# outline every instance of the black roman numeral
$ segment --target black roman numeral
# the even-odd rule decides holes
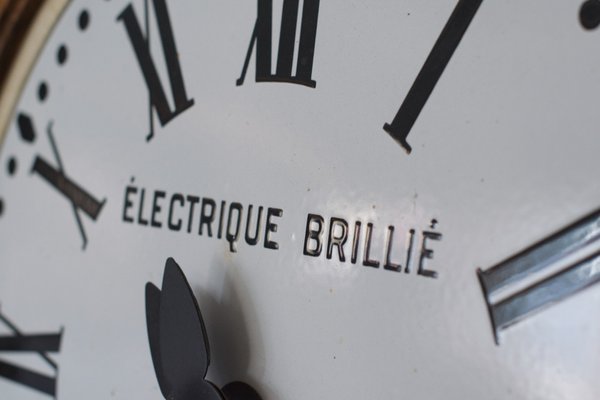
[[[8,336],[0,336],[0,353],[12,352],[37,353],[55,372],[54,376],[46,375],[36,371],[0,360],[0,377],[4,378],[34,390],[56,398],[58,365],[47,353],[54,353],[59,352],[62,338],[62,331],[56,333],[36,334],[24,334],[11,322],[6,317],[0,313],[0,321],[12,331],[12,335]]]
[[[143,33],[139,22],[132,5],[128,5],[116,19],[123,22],[148,88],[150,99],[150,132],[146,140],[150,140],[154,135],[154,131],[152,119],[152,109],[156,109],[161,126],[165,125],[194,104],[194,100],[189,98],[186,91],[172,28],[165,0],[152,0],[164,55],[174,104],[174,109],[169,105],[163,83],[161,81],[149,48],[150,35],[149,35],[148,0],[145,0],[145,16],[146,34]]]
[[[395,140],[409,153],[413,150],[407,141],[408,135],[455,51],[476,14],[483,0],[459,0],[458,3],[423,66],[391,124],[386,123],[383,128]]]
[[[96,221],[106,201],[106,200],[99,201],[80,185],[67,176],[52,131],[52,122],[50,122],[47,128],[47,132],[49,140],[58,168],[51,166],[46,160],[39,156],[36,156],[31,172],[37,174],[42,178],[61,194],[68,199],[71,204],[75,219],[81,235],[83,243],[82,247],[85,251],[88,241],[87,236],[79,212],[82,211],[94,221]],[[33,129],[30,133],[34,134]]]
[[[600,283],[600,250],[596,248],[585,258],[569,265],[553,275],[519,290],[514,293],[511,289],[529,279],[533,275],[547,269],[556,263],[593,247],[593,243],[600,241],[600,209],[578,221],[522,251],[518,254],[486,270],[478,270],[478,275],[487,305],[494,335],[497,345],[499,341],[499,332],[539,311],[573,295],[590,286]]]
[[[271,66],[272,49],[273,0],[258,0],[257,18],[248,49],[241,75],[237,82],[238,86],[243,85],[253,50],[256,44],[256,82],[282,82],[299,84],[315,88],[317,83],[312,79],[312,74],[320,0],[304,0],[301,21],[296,70],[293,76],[293,61],[295,49],[296,32],[299,10],[299,0],[283,0],[283,6],[279,46],[278,50],[276,71],[273,75]]]

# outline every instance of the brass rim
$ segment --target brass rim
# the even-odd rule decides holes
[[[26,35],[36,15],[45,1],[27,0],[23,1],[19,0],[14,1],[4,0],[0,0],[0,92],[16,54]]]
[[[0,0],[0,147],[3,142],[5,132],[9,120],[24,84],[49,33],[70,0]]]

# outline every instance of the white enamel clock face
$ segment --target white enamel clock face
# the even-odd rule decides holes
[[[599,1],[434,1],[224,1],[114,0],[69,2],[47,38],[8,121],[0,155],[0,394],[10,399],[161,399],[213,399],[193,392],[206,379],[214,384],[216,396],[230,381],[246,382],[265,400],[400,398],[425,399],[600,399],[600,251],[600,186],[598,182],[600,59]],[[193,297],[197,299],[210,349],[208,372],[188,366],[204,363],[202,322],[194,312]]]

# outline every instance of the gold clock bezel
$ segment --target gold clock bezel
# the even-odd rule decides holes
[[[3,23],[0,32],[0,58],[2,66],[0,70],[0,144],[2,144],[7,126],[17,101],[29,74],[51,30],[70,0],[8,0],[0,3],[0,19]]]

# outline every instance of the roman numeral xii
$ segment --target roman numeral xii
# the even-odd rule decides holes
[[[299,0],[284,0],[282,14],[280,36],[275,74],[272,70],[272,55],[273,7],[273,0],[258,0],[257,7],[257,17],[241,75],[237,82],[238,87],[244,83],[245,78],[254,47],[256,47],[256,82],[282,82],[299,84],[315,88],[317,83],[312,79],[313,65],[320,0],[304,0],[300,25],[299,40],[295,75],[293,69],[293,61],[296,48],[296,34],[300,4]]]

